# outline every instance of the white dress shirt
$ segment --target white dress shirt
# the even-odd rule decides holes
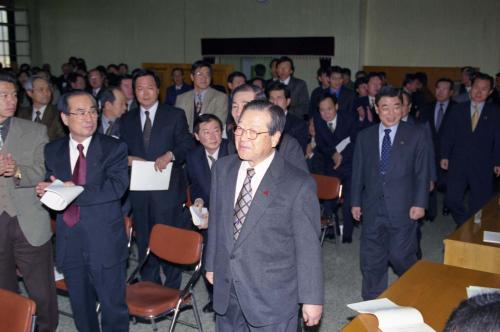
[[[45,111],[47,107],[47,105],[42,106],[40,109],[36,110],[33,106],[32,117],[32,121],[34,122],[37,116],[36,111],[39,111],[40,113],[40,119],[42,119]]]
[[[78,144],[82,144],[84,148],[83,151],[84,156],[86,156],[92,137],[92,136],[86,138],[83,142],[79,143],[73,139],[72,135],[70,134],[69,146],[70,154],[70,159],[72,174],[79,156],[79,152],[77,148]]]
[[[269,156],[254,167],[255,174],[252,178],[251,183],[252,193],[251,191],[252,200],[258,188],[270,165],[274,158],[275,152],[273,151],[270,156]],[[243,161],[240,166],[237,178],[235,195],[234,200],[234,204],[235,206],[238,197],[243,186],[244,181],[247,176],[247,169],[251,167],[248,161]]]
[[[216,162],[218,159],[218,154],[220,149],[220,145],[219,147],[213,154],[209,154],[207,150],[205,150],[206,157],[208,161],[209,168],[211,169],[213,165],[212,166],[212,162],[209,157],[210,155]]]
[[[391,131],[389,134],[391,142],[391,146],[393,145],[395,136],[398,128],[399,123],[395,125],[390,127],[386,127],[381,123],[380,122],[379,129],[379,155],[381,158],[381,154],[382,148],[383,138],[385,135],[385,129],[391,129]]]
[[[140,110],[141,126],[142,130],[144,130],[145,120],[146,122],[146,116],[145,111],[149,111],[149,117],[151,121],[151,125],[153,128],[154,123],[155,115],[159,104],[158,101],[156,103],[152,105],[149,109],[146,109],[142,106],[140,106]]]

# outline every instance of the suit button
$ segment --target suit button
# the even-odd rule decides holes
[[[233,253],[231,256],[230,254],[230,259],[233,260],[235,259],[235,255]]]

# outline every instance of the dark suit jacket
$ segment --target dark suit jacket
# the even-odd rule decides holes
[[[291,76],[288,86],[290,90],[291,94],[291,102],[288,111],[293,114],[302,119],[302,118],[309,113],[309,94],[306,83],[301,79]]]
[[[86,250],[89,255],[89,261],[96,266],[110,267],[128,258],[127,239],[123,224],[124,218],[121,207],[121,198],[129,186],[127,159],[127,148],[125,144],[113,138],[98,134],[94,134],[86,154],[87,166],[86,183],[83,191],[74,202],[80,207],[80,219],[79,223],[87,236],[84,242],[88,244]],[[62,181],[71,181],[72,177],[69,148],[69,137],[67,136],[45,145],[46,178],[54,176]],[[66,233],[70,230],[63,220],[63,212],[57,214],[57,232],[56,250],[57,266],[64,267],[66,249],[74,244],[66,240]]]
[[[443,135],[441,141],[441,158],[449,160],[449,172],[453,172],[457,171],[461,173],[468,169],[477,174],[492,174],[494,166],[500,166],[500,109],[495,105],[491,103],[485,103],[475,131],[472,133],[471,122],[471,112],[470,114],[471,101],[454,105],[450,112],[448,122],[443,129]]]
[[[257,188],[238,240],[234,242],[233,233],[235,186],[238,172],[241,162],[235,154],[218,160],[212,174],[212,182],[210,198],[211,211],[209,218],[206,270],[214,273],[214,310],[222,315],[227,311],[231,285],[235,288],[241,308],[248,322],[254,326],[265,326],[285,320],[297,314],[298,303],[322,304],[324,295],[323,286],[322,257],[319,241],[320,225],[320,212],[314,182],[310,176],[287,162],[277,152],[259,187]]]
[[[437,102],[433,102],[425,106],[421,109],[420,114],[419,121],[422,123],[428,123],[430,127],[432,135],[432,138],[435,150],[435,155],[437,160],[440,160],[440,146],[439,142],[441,138],[443,132],[443,128],[448,124],[450,116],[450,112],[452,108],[455,104],[452,100],[450,100],[443,116],[439,130],[436,129],[435,116],[435,110]]]
[[[58,138],[65,136],[65,131],[62,122],[60,118],[60,113],[54,106],[49,104],[46,108],[42,118],[42,122],[47,128],[47,134],[50,142]],[[17,117],[32,121],[33,108],[31,106],[20,108],[17,112]]]
[[[409,222],[409,211],[412,206],[427,208],[430,179],[428,155],[425,134],[421,128],[401,122],[398,127],[392,146],[389,167],[385,177],[381,176],[379,170],[380,157],[379,146],[379,126],[372,126],[360,132],[357,138],[354,152],[352,182],[352,206],[362,208],[364,222],[373,222],[381,206],[385,206],[391,223]]]
[[[322,86],[318,86],[312,91],[310,100],[309,109],[309,116],[312,117],[316,112],[317,114],[319,104],[319,100],[323,94],[328,93],[328,88],[323,88]]]
[[[193,201],[197,198],[202,198],[205,203],[204,206],[209,208],[210,187],[211,181],[211,172],[206,155],[205,148],[200,144],[186,156],[186,169],[188,180],[190,184],[191,198]],[[228,155],[229,154],[228,145],[232,143],[225,139],[223,139],[218,151],[218,159]]]
[[[354,100],[352,108],[352,113],[354,118],[357,125],[360,130],[368,127],[374,124],[378,124],[380,121],[378,114],[376,112],[375,108],[370,108],[369,97],[368,96],[364,96],[362,97],[358,97]],[[361,107],[365,110],[365,116],[362,122],[359,119],[359,115],[357,110],[360,106]],[[366,114],[366,109],[368,109],[369,107],[373,116],[373,122],[369,122],[367,117]]]
[[[337,113],[337,124],[334,133],[331,132],[326,122],[318,114],[314,119],[316,134],[315,138],[317,151],[321,154],[324,165],[324,174],[335,176],[337,172],[341,175],[348,175],[350,176],[352,168],[352,159],[357,131],[356,125],[350,115],[345,113]],[[340,167],[334,171],[333,168],[334,164],[332,158],[333,154],[336,152],[336,146],[348,136],[352,142],[342,151],[342,162]]]
[[[344,86],[342,86],[338,97],[337,99],[339,107],[338,108],[338,112],[347,113],[351,111],[353,107],[353,105],[354,99],[356,95],[354,91]]]
[[[191,85],[185,84],[182,85],[181,89],[177,90],[175,88],[175,84],[170,86],[169,86],[166,91],[165,103],[168,105],[173,106],[175,105],[176,97],[181,94],[188,91],[192,90],[193,88]]]
[[[429,123],[423,123],[417,122],[413,116],[409,113],[406,123],[417,126],[424,131],[426,142],[425,146],[428,154],[429,168],[429,173],[431,181],[437,181],[437,165],[435,162],[436,158],[435,157],[435,153],[432,138],[432,134],[431,129]]]
[[[143,139],[143,135],[140,117],[140,109],[137,108],[122,115],[120,123],[120,137],[128,146],[128,152],[130,156],[136,156],[149,161],[154,161],[169,150],[175,155],[171,176],[169,190],[163,191],[155,191],[150,193],[158,207],[170,207],[180,205],[186,201],[186,186],[185,175],[182,167],[184,163],[187,153],[194,147],[194,142],[192,137],[188,130],[186,118],[184,112],[180,109],[163,104],[159,104],[155,117],[151,133],[150,144],[148,150],[144,150]],[[132,191],[130,197],[133,205],[136,203],[143,202],[146,198],[144,192]]]
[[[114,136],[112,137],[119,138],[120,136],[120,128],[121,118],[118,118],[113,121],[113,124],[109,136]],[[101,134],[106,134],[103,132],[102,119],[102,115],[100,115],[98,121],[97,132]]]
[[[299,118],[292,114],[288,112],[286,116],[286,120],[284,129],[283,133],[287,134],[295,138],[302,148],[305,155],[306,149],[309,138],[308,130],[306,121],[301,118]]]

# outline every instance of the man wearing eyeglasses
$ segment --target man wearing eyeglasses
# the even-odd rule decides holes
[[[128,257],[127,240],[123,223],[124,217],[121,206],[121,199],[128,187],[128,168],[126,144],[114,138],[96,133],[98,114],[95,100],[88,92],[76,91],[64,95],[60,103],[61,119],[68,128],[70,135],[47,145],[45,149],[46,181],[39,183],[36,188],[37,195],[42,196],[46,187],[54,180],[59,179],[68,186],[81,185],[84,190],[66,209],[57,214],[56,247],[56,259],[57,267],[64,275],[70,298],[75,324],[79,331],[128,331],[129,323],[128,308],[125,302],[126,272],[126,261]],[[101,325],[96,312],[96,300],[101,304]]]
[[[202,114],[213,114],[223,121],[226,120],[228,112],[228,103],[226,95],[210,87],[212,76],[212,70],[210,64],[204,61],[198,61],[193,64],[191,70],[191,79],[193,82],[194,89],[177,96],[175,106],[184,110],[185,112],[190,132],[193,132],[193,125],[196,119]]]
[[[322,255],[319,241],[320,229],[320,210],[313,181],[309,174],[289,163],[276,150],[285,122],[285,115],[281,108],[266,101],[255,100],[248,103],[243,110],[234,131],[236,146],[238,153],[218,160],[212,172],[212,180],[206,256],[206,277],[214,285],[213,304],[216,315],[216,331],[297,331],[299,306],[302,305],[302,316],[306,325],[311,326],[318,324],[322,315],[323,289]]]

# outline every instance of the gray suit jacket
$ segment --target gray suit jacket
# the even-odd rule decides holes
[[[288,163],[277,152],[259,187],[254,190],[255,194],[238,240],[233,240],[233,216],[236,180],[241,162],[237,155],[232,155],[219,159],[213,169],[210,199],[211,212],[209,216],[208,241],[206,252],[206,271],[214,272],[214,310],[222,315],[227,311],[231,286],[235,288],[243,313],[250,324],[254,326],[264,326],[279,322],[296,315],[299,303],[316,304],[323,304],[323,284],[322,255],[319,241],[320,227],[320,212],[315,185],[310,175]]]
[[[55,106],[51,105],[47,105],[46,109],[41,120],[43,124],[47,127],[47,132],[50,142],[58,138],[65,136],[64,128],[62,122],[60,118],[60,113]],[[32,121],[32,115],[33,109],[30,105],[30,107],[23,107],[19,109],[17,113],[17,117]]]
[[[10,126],[6,140],[2,150],[3,153],[12,153],[14,159],[20,169],[22,178],[18,183],[12,178],[0,177],[0,181],[4,181],[7,186],[9,194],[12,199],[15,208],[17,212],[17,217],[20,227],[28,242],[34,246],[39,246],[44,244],[52,237],[49,215],[36,195],[34,187],[41,181],[45,179],[44,157],[43,153],[44,147],[48,140],[46,127],[28,120],[16,118],[11,118]]]
[[[379,125],[372,126],[362,131],[358,134],[354,153],[352,181],[352,206],[362,208],[364,222],[370,222],[374,220],[382,203],[385,207],[392,222],[400,223],[409,220],[409,211],[412,206],[427,208],[430,178],[429,159],[429,154],[426,146],[427,140],[425,131],[416,126],[400,122],[392,146],[389,166],[386,176],[382,178],[379,172],[380,153],[379,148]]]
[[[226,121],[228,112],[228,99],[226,95],[212,88],[208,88],[205,94],[201,110],[202,114],[215,114],[223,123]],[[193,89],[189,91],[177,96],[175,106],[184,110],[186,114],[188,125],[190,132],[193,132],[194,114],[194,107],[195,93]]]

